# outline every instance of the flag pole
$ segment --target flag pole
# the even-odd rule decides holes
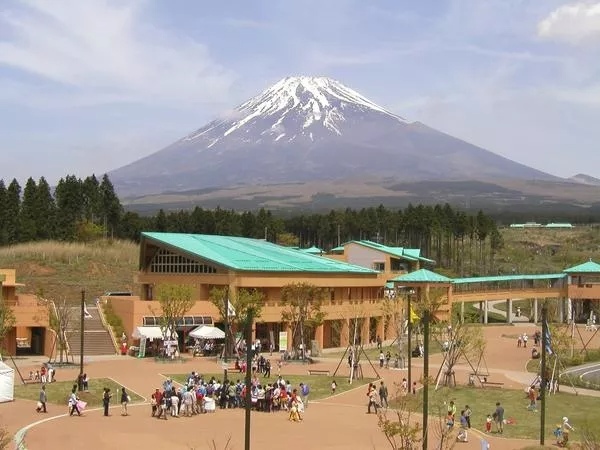
[[[540,445],[543,446],[545,441],[545,429],[546,407],[546,385],[547,381],[546,379],[547,349],[550,344],[549,341],[549,337],[547,317],[548,311],[546,303],[543,304],[542,311],[542,342],[541,363],[540,386],[541,413],[540,416]]]

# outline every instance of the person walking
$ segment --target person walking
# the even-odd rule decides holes
[[[370,384],[369,387],[367,395],[368,397],[368,407],[367,414],[371,414],[371,409],[373,406],[376,415],[378,411],[377,392],[376,388],[374,384]]]
[[[112,396],[112,393],[110,392],[110,388],[105,387],[103,391],[103,395],[102,399],[104,412],[103,415],[106,417],[110,416],[109,415],[109,410],[110,400]]]
[[[121,396],[121,415],[124,416],[128,416],[128,409],[127,407],[129,402],[131,398],[130,397],[126,391],[125,387],[122,387]]]
[[[69,399],[69,403],[70,409],[69,415],[72,416],[76,411],[78,416],[81,416],[81,413],[79,409],[77,404],[79,400],[79,399],[76,394],[76,389],[72,389]]]
[[[379,362],[380,368],[384,368],[385,356],[382,350],[381,350],[379,354]]]
[[[307,408],[308,404],[308,398],[310,391],[308,384],[304,383],[300,383],[300,391],[304,408]]]
[[[464,414],[466,420],[467,426],[467,428],[471,429],[471,417],[472,411],[469,406],[470,405],[465,405]]]
[[[388,408],[388,391],[387,387],[384,383],[384,381],[380,382],[379,392],[379,396],[381,404],[381,408],[382,407]]]
[[[503,433],[504,417],[505,411],[503,407],[500,402],[497,402],[495,411],[493,415],[496,424],[496,428],[497,432],[501,434]]]
[[[36,410],[39,414],[39,412],[47,413],[46,405],[47,401],[47,397],[45,384],[44,386],[43,384],[39,393],[39,397],[38,404]]]

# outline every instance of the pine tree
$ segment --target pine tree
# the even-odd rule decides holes
[[[17,180],[13,179],[7,189],[7,193],[5,203],[5,212],[6,216],[5,221],[5,227],[7,236],[6,241],[7,244],[13,244],[19,242],[19,215],[21,204],[21,188]]]
[[[36,209],[36,217],[35,215],[37,235],[40,240],[46,240],[55,238],[57,228],[56,223],[56,204],[49,185],[45,178],[41,177],[38,182],[35,201]]]
[[[6,224],[6,208],[7,190],[4,183],[4,180],[0,179],[0,245],[4,245],[7,243]]]
[[[26,242],[34,241],[38,239],[37,229],[36,227],[37,223],[36,219],[37,209],[36,201],[37,195],[37,186],[35,181],[30,177],[27,181],[23,193],[23,197],[19,215],[19,241]]]
[[[118,229],[119,221],[120,220],[123,208],[114,190],[113,185],[108,176],[109,175],[104,174],[100,186],[100,195],[102,219],[106,225],[107,230],[113,233]]]
[[[79,223],[83,218],[84,204],[81,180],[72,175],[60,179],[55,191],[55,196],[57,208],[57,238],[63,240],[75,240],[77,235],[77,227]]]
[[[86,177],[82,185],[82,190],[84,205],[84,216],[87,221],[98,223],[102,225],[103,224],[102,209],[102,204],[100,184],[94,174],[93,175]]]

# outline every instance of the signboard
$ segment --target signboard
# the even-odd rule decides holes
[[[140,338],[140,344],[138,354],[138,358],[143,358],[145,357],[146,347],[146,342],[147,340],[143,335],[141,340]]]
[[[287,350],[288,340],[288,335],[286,331],[282,332],[279,332],[279,352],[283,352]]]
[[[178,345],[178,341],[176,340],[165,340],[164,342],[164,346],[176,346]]]

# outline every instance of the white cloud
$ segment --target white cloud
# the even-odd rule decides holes
[[[538,35],[543,38],[552,39],[574,43],[577,43],[585,40],[596,39],[600,40],[600,2],[593,3],[587,2],[581,2],[561,6],[552,12],[538,24]]]
[[[178,38],[152,26],[143,11],[144,1],[116,2],[101,0],[72,1],[67,0],[18,0],[13,8],[5,10],[0,16],[0,64],[34,76],[31,83],[34,87],[41,81],[52,82],[67,90],[63,97],[76,98],[78,103],[126,102],[179,103],[191,104],[220,101],[233,83],[233,74],[213,60],[206,47],[199,42]],[[60,96],[53,96],[53,100],[58,101]]]

